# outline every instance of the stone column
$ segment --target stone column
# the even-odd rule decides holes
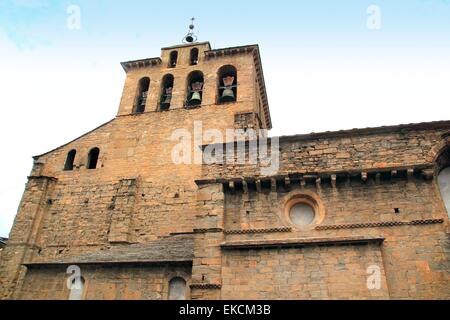
[[[41,222],[48,209],[48,196],[49,190],[55,182],[56,178],[41,176],[30,176],[26,185],[25,191],[20,204],[13,228],[10,234],[10,238],[7,245],[3,251],[0,261],[0,299],[14,299],[16,295],[20,290],[21,285],[27,269],[21,265],[28,259],[32,258],[33,250],[36,246],[36,240]]]
[[[111,216],[111,220],[109,234],[109,243],[130,243],[130,226],[136,203],[136,194],[138,187],[138,179],[133,178],[131,179],[122,179],[116,186],[116,193],[110,205]]]
[[[223,186],[220,184],[213,184],[200,187],[197,196],[198,216],[198,229],[194,230],[195,234],[194,245],[194,255],[192,273],[191,296],[191,300],[219,300],[221,297],[222,275],[222,255],[220,246],[224,239],[223,227],[224,221],[224,197]]]

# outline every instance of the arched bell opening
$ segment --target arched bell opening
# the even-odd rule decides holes
[[[190,65],[197,65],[199,61],[199,50],[196,48],[192,48],[190,52]]]
[[[141,113],[145,112],[146,105],[150,84],[150,78],[146,77],[145,77],[141,79],[140,80],[138,86],[138,90],[137,94],[134,108],[133,113]]]
[[[218,103],[222,103],[237,102],[237,71],[235,67],[231,65],[227,65],[220,68],[218,72]]]
[[[165,111],[169,110],[171,105],[172,95],[174,84],[174,76],[170,74],[166,74],[163,78],[161,86],[161,95],[159,109],[161,111]]]
[[[169,68],[175,68],[177,65],[178,57],[178,53],[177,51],[173,51],[170,53],[169,62]]]
[[[187,84],[188,82],[187,93],[186,106],[189,107],[197,106],[201,105],[203,96],[203,92],[204,78],[203,73],[199,71],[195,71],[191,73],[190,73],[188,77]]]

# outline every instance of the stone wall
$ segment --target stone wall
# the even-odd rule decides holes
[[[446,144],[445,134],[450,131],[450,122],[438,122],[433,123],[392,127],[344,131],[284,137],[279,138],[280,165],[277,174],[280,175],[292,173],[327,173],[343,171],[360,171],[387,168],[405,167],[426,164],[433,164],[437,156]],[[236,160],[232,163],[228,163],[212,164],[203,166],[202,174],[204,179],[251,177],[262,176],[259,162],[255,164],[249,163],[249,152],[257,154],[258,150],[250,144],[246,149],[246,164],[241,164]],[[268,154],[271,155],[270,140],[269,142]],[[223,146],[224,151],[229,146]]]
[[[173,48],[163,49],[162,58],[126,63],[127,77],[117,118],[59,148],[37,157],[18,212],[7,247],[3,250],[0,265],[0,298],[67,299],[68,293],[64,288],[65,270],[48,262],[136,243],[145,243],[176,234],[194,234],[194,254],[192,266],[174,267],[167,263],[158,266],[126,265],[85,266],[87,299],[166,299],[169,275],[180,272],[188,279],[191,299],[250,298],[449,298],[449,221],[435,179],[436,159],[445,146],[449,146],[450,122],[443,122],[305,135],[280,138],[280,167],[276,174],[267,177],[261,173],[260,164],[175,164],[171,153],[181,141],[171,139],[174,130],[183,129],[191,133],[200,122],[203,130],[270,128],[270,116],[267,112],[261,66],[254,61],[258,53],[254,47],[227,50],[206,58],[209,44],[200,44],[200,63],[194,67],[188,64],[189,47],[179,47],[179,66],[168,69],[168,56]],[[286,214],[286,204],[293,197],[306,194],[320,204],[320,219],[310,228],[296,228]],[[235,65],[238,73],[237,103],[217,104],[217,70],[227,64]],[[184,109],[188,73],[201,70],[205,76],[202,107]],[[168,112],[157,112],[162,78],[169,73],[176,79],[171,108]],[[141,77],[150,77],[150,89],[145,112],[131,115]],[[367,268],[373,264],[380,267],[382,286],[378,291],[368,291],[366,284]],[[88,153],[94,147],[101,149],[97,169],[86,169]],[[63,171],[66,158],[71,149],[77,151],[73,171]],[[194,141],[192,136],[190,150],[210,141]],[[22,264],[33,265],[27,271]],[[48,264],[37,268],[36,263]]]
[[[279,189],[275,192],[266,189],[262,192],[250,191],[246,195],[241,191],[228,191],[225,196],[225,225],[226,241],[270,241],[280,242],[291,239],[326,239],[332,243],[336,239],[355,236],[364,237],[381,237],[385,239],[381,247],[377,252],[365,251],[368,259],[385,270],[387,290],[381,294],[378,289],[374,292],[358,293],[351,288],[363,287],[362,274],[371,266],[359,252],[359,247],[346,250],[333,247],[326,249],[313,246],[303,250],[297,249],[297,255],[302,255],[303,251],[320,255],[320,262],[313,268],[306,270],[308,262],[298,262],[301,267],[292,269],[280,261],[290,261],[292,249],[281,249],[275,253],[262,250],[256,251],[233,252],[224,256],[223,282],[227,276],[233,278],[234,268],[243,254],[248,254],[254,258],[252,263],[272,270],[284,270],[293,273],[291,284],[303,289],[302,293],[294,294],[290,298],[319,298],[378,297],[426,299],[433,298],[449,298],[450,242],[446,227],[448,219],[434,181],[425,181],[421,178],[407,179],[398,178],[378,182],[371,180],[365,183],[358,181],[349,181],[338,184],[335,189],[330,185],[323,185],[318,190],[315,184],[302,187],[294,184],[287,190]],[[286,202],[297,194],[316,194],[325,209],[323,221],[309,229],[298,229],[285,214]],[[268,280],[258,279],[254,282],[246,283],[247,276],[227,280],[229,287],[229,299],[232,292],[242,292],[237,289],[240,280],[244,281],[242,290],[250,290],[255,298],[278,298],[277,294],[287,297],[289,293],[285,280],[266,274]],[[354,264],[350,269],[354,270],[356,265],[361,269],[357,278],[347,274],[335,275],[341,280],[321,278],[317,281],[323,285],[318,292],[312,292],[300,277],[306,276],[301,272],[323,271],[326,275],[330,274],[326,264],[337,259],[351,259]],[[258,270],[244,264],[245,271],[236,271],[236,275],[252,271],[255,277],[261,274]],[[338,286],[332,286],[333,281],[347,283],[344,290],[337,290]],[[275,294],[266,288],[270,283],[282,291]],[[263,288],[254,287],[254,283],[259,283]],[[312,281],[306,283],[314,284],[313,278],[306,278]]]
[[[190,280],[191,266],[163,266],[141,265],[99,266],[89,265],[86,266],[81,266],[81,276],[85,279],[84,288],[83,299],[90,300],[167,300],[169,288],[168,285],[170,280],[175,277],[183,277],[189,284]],[[66,267],[44,266],[46,267],[33,267],[29,268],[25,281],[20,291],[17,295],[19,299],[32,300],[67,300],[70,293],[66,281],[70,275],[66,273]],[[187,298],[189,298],[189,285],[187,287]]]
[[[242,300],[249,299],[255,300],[282,299],[363,299],[389,299],[389,294],[384,271],[381,251],[378,245],[369,246],[313,247],[298,249],[244,250],[225,252],[223,260],[223,276],[222,299],[238,299]],[[367,286],[367,268],[372,265],[381,265],[381,288],[377,290],[369,290]]]
[[[445,133],[450,129],[448,122],[389,128],[382,128],[281,138],[281,168],[277,175],[270,177],[261,176],[258,166],[231,164],[203,166],[204,179],[197,181],[201,187],[223,184],[224,198],[223,227],[225,236],[218,246],[222,248],[221,299],[249,298],[262,299],[332,299],[337,298],[448,299],[450,295],[450,256],[449,221],[435,177],[439,167],[436,160],[445,147],[450,145]],[[311,197],[320,204],[320,219],[309,227],[301,228],[293,224],[286,212],[288,202],[299,195]],[[368,290],[366,282],[371,265],[378,266],[383,274],[383,287],[379,290]],[[342,240],[353,238],[360,239],[383,239],[380,245],[367,243],[351,246],[341,246]],[[297,242],[296,246],[287,245],[293,242]]]
[[[20,264],[26,261],[43,261],[73,256],[105,249],[116,243],[142,243],[175,233],[192,232],[196,222],[196,179],[201,178],[201,158],[198,164],[175,164],[172,158],[173,148],[180,143],[180,139],[172,139],[173,132],[182,128],[193,135],[189,149],[194,150],[196,144],[201,145],[204,141],[193,141],[194,125],[199,122],[203,130],[214,129],[224,131],[235,126],[235,114],[258,112],[254,96],[259,89],[255,88],[257,75],[254,50],[235,52],[219,57],[206,59],[203,54],[210,46],[201,44],[199,65],[191,66],[187,64],[189,48],[179,48],[179,63],[176,68],[168,68],[168,55],[171,49],[163,49],[161,63],[147,67],[139,63],[139,67],[127,69],[127,76],[117,118],[67,144],[45,154],[36,157],[28,186],[11,233],[11,243],[2,254],[0,298],[12,297],[14,288],[19,288],[25,271]],[[238,73],[238,87],[237,102],[217,105],[218,85],[217,72],[220,67],[229,64],[235,65]],[[187,87],[186,80],[189,73],[195,70],[203,71],[205,78],[202,106],[192,109],[184,108]],[[157,106],[160,97],[162,77],[169,73],[174,75],[175,84],[170,111],[159,112]],[[145,112],[141,114],[132,114],[139,81],[143,77],[151,77],[150,90]],[[88,152],[95,147],[101,149],[96,170],[87,170]],[[63,171],[67,156],[72,149],[76,151],[73,171]],[[41,180],[50,180],[45,185],[34,185]]]

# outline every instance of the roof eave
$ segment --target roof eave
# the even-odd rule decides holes
[[[136,60],[121,62],[121,65],[125,72],[127,72],[131,69],[136,68],[151,67],[162,64],[162,62],[161,58],[157,57],[153,58],[149,58]]]

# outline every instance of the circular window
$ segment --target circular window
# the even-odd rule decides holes
[[[301,193],[290,194],[285,205],[284,214],[286,221],[300,230],[309,230],[323,221],[325,213],[324,207],[318,195],[312,192],[305,191]]]
[[[295,225],[300,226],[306,226],[311,224],[314,222],[316,215],[314,209],[310,206],[306,204],[301,203],[294,205],[290,210],[290,211],[289,215],[291,220]]]

